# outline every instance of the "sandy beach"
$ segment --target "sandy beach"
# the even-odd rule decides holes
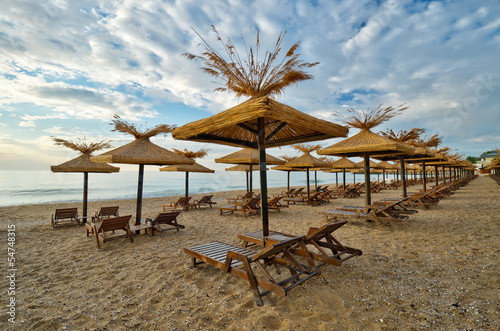
[[[270,294],[264,298],[264,306],[257,307],[248,283],[239,278],[206,264],[193,269],[182,248],[217,241],[240,245],[237,234],[261,229],[260,215],[244,218],[241,214],[220,216],[216,208],[183,212],[179,217],[179,223],[185,225],[185,230],[135,236],[134,244],[124,240],[108,242],[99,250],[93,237],[85,237],[85,227],[72,225],[52,229],[49,218],[56,208],[77,207],[81,210],[81,203],[0,207],[0,235],[3,254],[0,283],[2,298],[1,328],[9,330],[112,330],[139,329],[168,330],[497,330],[500,324],[499,273],[500,239],[500,186],[487,176],[481,176],[428,210],[421,209],[408,220],[379,229],[376,224],[354,219],[334,233],[344,245],[362,249],[363,255],[348,260],[339,267],[328,265],[321,268],[324,279],[316,277],[291,291],[285,298]],[[326,222],[318,212],[348,205],[363,205],[363,197],[352,199],[337,199],[317,207],[299,204],[269,215],[270,229],[301,235],[306,233],[310,226],[321,226]],[[15,250],[16,266],[15,291],[16,309],[15,324],[8,321],[8,294],[10,279],[5,276],[7,268],[8,225],[15,225]],[[135,200],[90,202],[89,212],[103,206],[120,205],[120,215],[135,214]],[[161,205],[179,197],[143,199],[143,217],[152,217],[161,211]],[[215,193],[214,200],[220,205],[243,191]],[[373,195],[373,200],[401,196],[401,191],[385,191]],[[283,189],[271,189],[269,193],[278,193]],[[413,186],[408,191],[415,191],[421,187]]]

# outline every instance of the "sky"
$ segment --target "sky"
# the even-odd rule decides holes
[[[460,154],[477,156],[486,151],[500,147],[500,2],[495,1],[349,1],[284,1],[191,0],[167,1],[122,0],[118,1],[65,1],[5,0],[0,11],[0,170],[44,170],[78,156],[76,152],[54,145],[51,137],[75,140],[85,137],[87,141],[111,140],[114,148],[130,142],[133,137],[111,131],[113,114],[148,129],[158,124],[181,125],[215,114],[246,100],[230,94],[213,91],[220,86],[200,70],[201,63],[182,58],[182,53],[202,54],[201,40],[196,31],[210,44],[221,50],[211,26],[215,26],[223,38],[230,38],[244,54],[243,35],[246,45],[255,45],[256,33],[260,31],[261,50],[271,49],[281,32],[286,32],[282,47],[284,52],[297,41],[301,41],[299,52],[303,61],[321,63],[310,69],[313,79],[288,88],[277,100],[308,114],[340,124],[347,109],[368,110],[379,106],[398,106],[404,103],[410,109],[373,130],[425,128],[427,137],[437,134],[443,137],[443,145]],[[152,142],[166,148],[209,149],[208,156],[199,163],[220,171],[228,166],[213,163],[213,159],[237,151],[234,147],[175,140],[170,137],[153,137]],[[268,154],[276,156],[298,154],[290,147],[269,149]],[[326,148],[342,139],[338,138],[319,142]],[[358,131],[351,129],[349,136]]]

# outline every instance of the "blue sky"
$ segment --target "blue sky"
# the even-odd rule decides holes
[[[110,122],[114,114],[147,127],[162,123],[180,125],[215,114],[245,100],[213,91],[218,86],[199,69],[200,64],[181,57],[184,52],[199,54],[202,50],[192,27],[213,45],[217,45],[211,26],[215,25],[222,36],[229,37],[238,45],[242,34],[248,44],[254,44],[256,31],[260,30],[262,49],[271,49],[281,31],[287,31],[283,45],[284,50],[300,39],[302,60],[321,63],[310,71],[316,78],[290,88],[278,100],[319,118],[339,122],[334,112],[345,113],[345,108],[372,109],[380,104],[396,106],[405,103],[410,107],[405,113],[380,126],[375,130],[426,128],[428,136],[438,133],[444,137],[444,145],[466,155],[477,155],[500,146],[500,64],[500,3],[496,1],[284,1],[202,1],[194,0],[172,1],[12,1],[6,0],[0,13],[0,150],[0,170],[17,169],[44,169],[77,156],[75,152],[53,144],[51,136],[74,140],[80,136],[92,141],[110,139],[115,148],[130,141],[131,137],[111,132]],[[169,137],[152,139],[156,143],[167,148],[210,149],[209,156],[199,162],[217,170],[226,166],[213,164],[214,158],[233,152],[235,148],[174,140]],[[290,147],[268,150],[271,155],[296,154]],[[321,142],[326,147],[340,140],[335,139]]]

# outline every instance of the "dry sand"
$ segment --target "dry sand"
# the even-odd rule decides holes
[[[499,308],[500,202],[500,186],[488,177],[480,177],[428,210],[421,210],[404,223],[387,226],[382,231],[372,223],[354,220],[338,230],[335,235],[343,244],[363,250],[363,255],[347,261],[340,267],[326,266],[321,270],[328,283],[317,277],[294,289],[286,298],[271,294],[264,298],[265,306],[258,307],[247,283],[210,265],[203,265],[195,269],[189,267],[190,258],[181,249],[216,240],[240,245],[236,234],[260,229],[260,216],[245,218],[241,215],[218,216],[217,209],[183,212],[178,220],[187,227],[179,232],[169,231],[154,236],[142,235],[136,237],[133,244],[126,240],[111,241],[98,250],[93,237],[85,237],[85,227],[69,226],[52,229],[49,219],[55,208],[75,206],[81,208],[80,204],[35,205],[0,208],[0,239],[3,254],[1,266],[3,276],[7,269],[7,226],[15,223],[16,275],[15,287],[16,311],[15,324],[8,322],[7,307],[9,279],[1,276],[2,310],[0,328],[12,330],[106,330],[142,329],[165,330],[416,330],[494,330],[500,326]],[[319,207],[293,206],[279,213],[270,213],[270,229],[305,235],[309,226],[322,226],[325,222],[317,212],[347,205],[363,205],[363,198],[351,199],[338,199]],[[135,200],[90,202],[89,210],[96,210],[99,206],[120,205],[121,215],[134,212]],[[143,216],[154,216],[171,197],[144,199]],[[374,195],[373,199],[401,196],[399,191],[384,191]],[[224,204],[225,198],[243,192],[224,192],[215,194],[215,201]]]

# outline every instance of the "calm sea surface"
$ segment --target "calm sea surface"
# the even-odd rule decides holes
[[[49,171],[34,171],[20,170],[18,171],[0,171],[0,206],[82,201],[83,195],[83,173],[53,173]],[[109,174],[89,173],[88,196],[89,201],[136,198],[137,194],[137,187],[138,173],[134,171],[120,171],[119,173]],[[189,194],[211,192],[246,189],[245,172],[234,172],[218,171],[213,174],[189,173]],[[185,173],[168,173],[157,171],[146,171],[144,177],[143,197],[157,197],[183,195],[185,188]],[[287,173],[279,171],[267,171],[268,187],[285,187],[287,183]],[[306,172],[295,172],[290,175],[291,186],[306,186]],[[335,183],[335,174],[317,172],[318,184]],[[253,173],[253,186],[255,190],[260,187],[258,171]],[[346,182],[353,182],[353,174],[346,174]],[[314,186],[314,172],[310,172],[311,185]],[[356,181],[363,181],[363,175],[356,175]],[[342,174],[339,174],[339,182],[342,182]],[[372,180],[376,179],[377,175],[372,175]]]

